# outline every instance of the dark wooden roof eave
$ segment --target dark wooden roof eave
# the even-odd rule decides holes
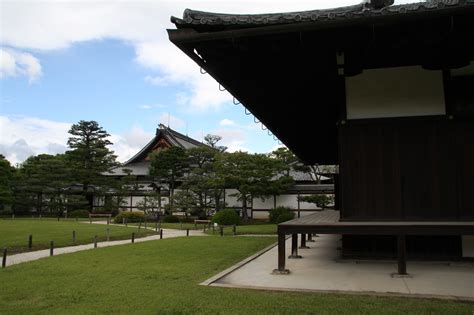
[[[177,45],[220,40],[281,34],[339,28],[344,28],[363,25],[381,25],[394,24],[417,20],[447,16],[458,14],[466,15],[470,13],[474,13],[474,2],[460,6],[422,11],[409,12],[384,15],[371,15],[354,18],[337,19],[314,22],[308,22],[290,23],[237,29],[200,32],[190,27],[174,29],[167,29],[170,41]]]

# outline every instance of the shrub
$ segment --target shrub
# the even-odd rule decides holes
[[[240,222],[240,218],[236,211],[232,209],[226,209],[219,211],[213,216],[212,221],[220,225],[238,225]]]
[[[285,212],[281,214],[280,214],[277,219],[276,222],[277,224],[280,223],[288,221],[294,219],[295,214],[292,212]]]
[[[286,213],[292,213],[291,208],[281,206],[270,210],[269,213],[269,219],[271,223],[277,223],[278,217],[283,214]]]
[[[162,218],[162,222],[167,223],[179,223],[180,221],[178,217],[176,216],[171,215],[167,215]]]
[[[140,212],[120,212],[114,219],[114,223],[122,223],[124,218],[129,223],[139,222],[143,221],[145,217],[144,213]]]
[[[68,213],[68,217],[71,218],[88,218],[89,216],[89,212],[86,210],[75,210]]]
[[[330,204],[334,202],[334,200],[333,196],[324,195],[320,195],[312,194],[314,195],[305,196],[301,196],[299,197],[299,201],[303,202],[312,203],[316,205],[318,207],[322,209],[326,208]]]

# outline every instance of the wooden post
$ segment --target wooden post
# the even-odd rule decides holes
[[[278,233],[278,268],[273,270],[273,274],[289,274],[289,270],[285,268],[285,261],[286,257],[285,250],[285,241],[286,235],[281,233]]]
[[[160,239],[164,238],[163,237],[163,231],[160,227]]]
[[[300,193],[298,190],[297,197],[297,204],[298,214],[298,218],[302,217],[301,216],[300,205]]]
[[[303,257],[299,255],[298,254],[298,234],[292,234],[291,243],[291,255],[287,257],[291,259],[298,259]]]
[[[315,240],[313,240],[312,235],[310,232],[308,235],[307,233],[307,242],[315,242]]]
[[[223,229],[224,229],[221,225],[220,228],[220,235],[222,238],[223,234]]]
[[[406,264],[406,239],[405,235],[398,235],[398,275],[407,275]]]
[[[72,235],[72,240],[74,246],[76,243],[76,232],[77,231],[73,230]]]
[[[309,249],[309,248],[306,244],[306,235],[307,234],[303,233],[301,235],[301,244],[299,248],[302,249]]]
[[[2,266],[2,268],[5,268],[6,266],[7,254],[7,250],[6,246],[3,250]]]
[[[94,244],[94,248],[97,248],[97,235],[95,235],[93,240]]]
[[[134,243],[135,239],[135,234],[136,233],[132,232],[131,242]]]
[[[50,256],[53,256],[54,254],[54,242],[52,239],[50,242]]]
[[[189,228],[187,228],[186,231],[186,236],[189,236]]]
[[[108,227],[106,230],[106,240],[109,241],[110,241],[110,230]]]
[[[32,249],[32,245],[33,237],[30,233],[28,240],[28,249],[30,250]]]
[[[155,231],[158,232],[158,222],[155,222]]]
[[[233,234],[235,237],[236,233],[236,226],[234,223],[233,228]]]

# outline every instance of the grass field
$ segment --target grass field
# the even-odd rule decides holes
[[[249,234],[258,235],[276,235],[277,231],[277,224],[251,224],[249,225],[240,225],[236,226],[236,234],[239,235]],[[196,229],[194,223],[161,223],[161,227],[165,229],[182,229],[199,230],[203,230],[203,225],[198,224]],[[231,225],[224,228],[224,235],[231,235],[233,234]],[[212,227],[209,231],[206,227],[206,232],[209,234],[213,234]],[[218,234],[219,230],[215,229],[214,234]],[[154,223],[150,225],[150,226],[154,226]],[[136,222],[132,224],[137,225]]]
[[[52,257],[32,262],[9,267],[0,271],[0,313],[5,314],[71,314],[90,313],[181,314],[193,313],[206,314],[389,314],[472,314],[474,304],[451,301],[306,293],[275,292],[198,286],[202,281],[275,241],[274,238],[247,237],[243,238],[210,236],[206,237],[175,238],[99,249]]]
[[[48,248],[51,240],[53,240],[56,247],[62,247],[72,245],[72,231],[76,231],[76,244],[82,244],[91,243],[96,234],[99,241],[105,241],[107,233],[105,229],[110,228],[110,239],[113,240],[131,238],[131,233],[135,232],[136,237],[140,237],[148,235],[155,234],[154,231],[127,227],[110,226],[77,222],[73,220],[62,220],[60,221],[48,219],[24,219],[4,220],[0,219],[0,248],[7,247],[10,253],[24,252],[28,250],[28,235],[33,234],[33,250]]]

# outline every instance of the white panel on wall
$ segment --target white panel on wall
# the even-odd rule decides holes
[[[281,195],[277,196],[277,206],[281,206],[288,207],[292,209],[297,209],[298,205],[297,199],[297,195],[292,194],[289,194],[285,195]]]
[[[445,109],[444,92],[442,71],[425,70],[419,66],[411,66],[409,67],[402,67],[366,70],[362,73],[356,76],[346,78],[346,101],[347,119],[379,118],[390,117],[423,116],[430,115],[445,115]]]
[[[253,209],[272,209],[274,206],[274,197],[272,196],[267,196],[263,202],[261,198],[254,198],[253,201]]]
[[[236,199],[238,198],[230,195],[237,193],[237,190],[233,189],[226,189],[226,198],[225,196],[226,207],[241,207],[241,201],[239,201]]]
[[[144,201],[144,197],[142,196],[133,196],[132,202],[132,206],[135,207],[136,207],[138,202]]]
[[[253,218],[256,219],[268,219],[269,217],[269,212],[267,211],[254,211],[253,214]]]
[[[464,67],[456,69],[451,69],[451,75],[453,76],[470,75],[474,75],[474,62],[470,62],[470,64]]]

